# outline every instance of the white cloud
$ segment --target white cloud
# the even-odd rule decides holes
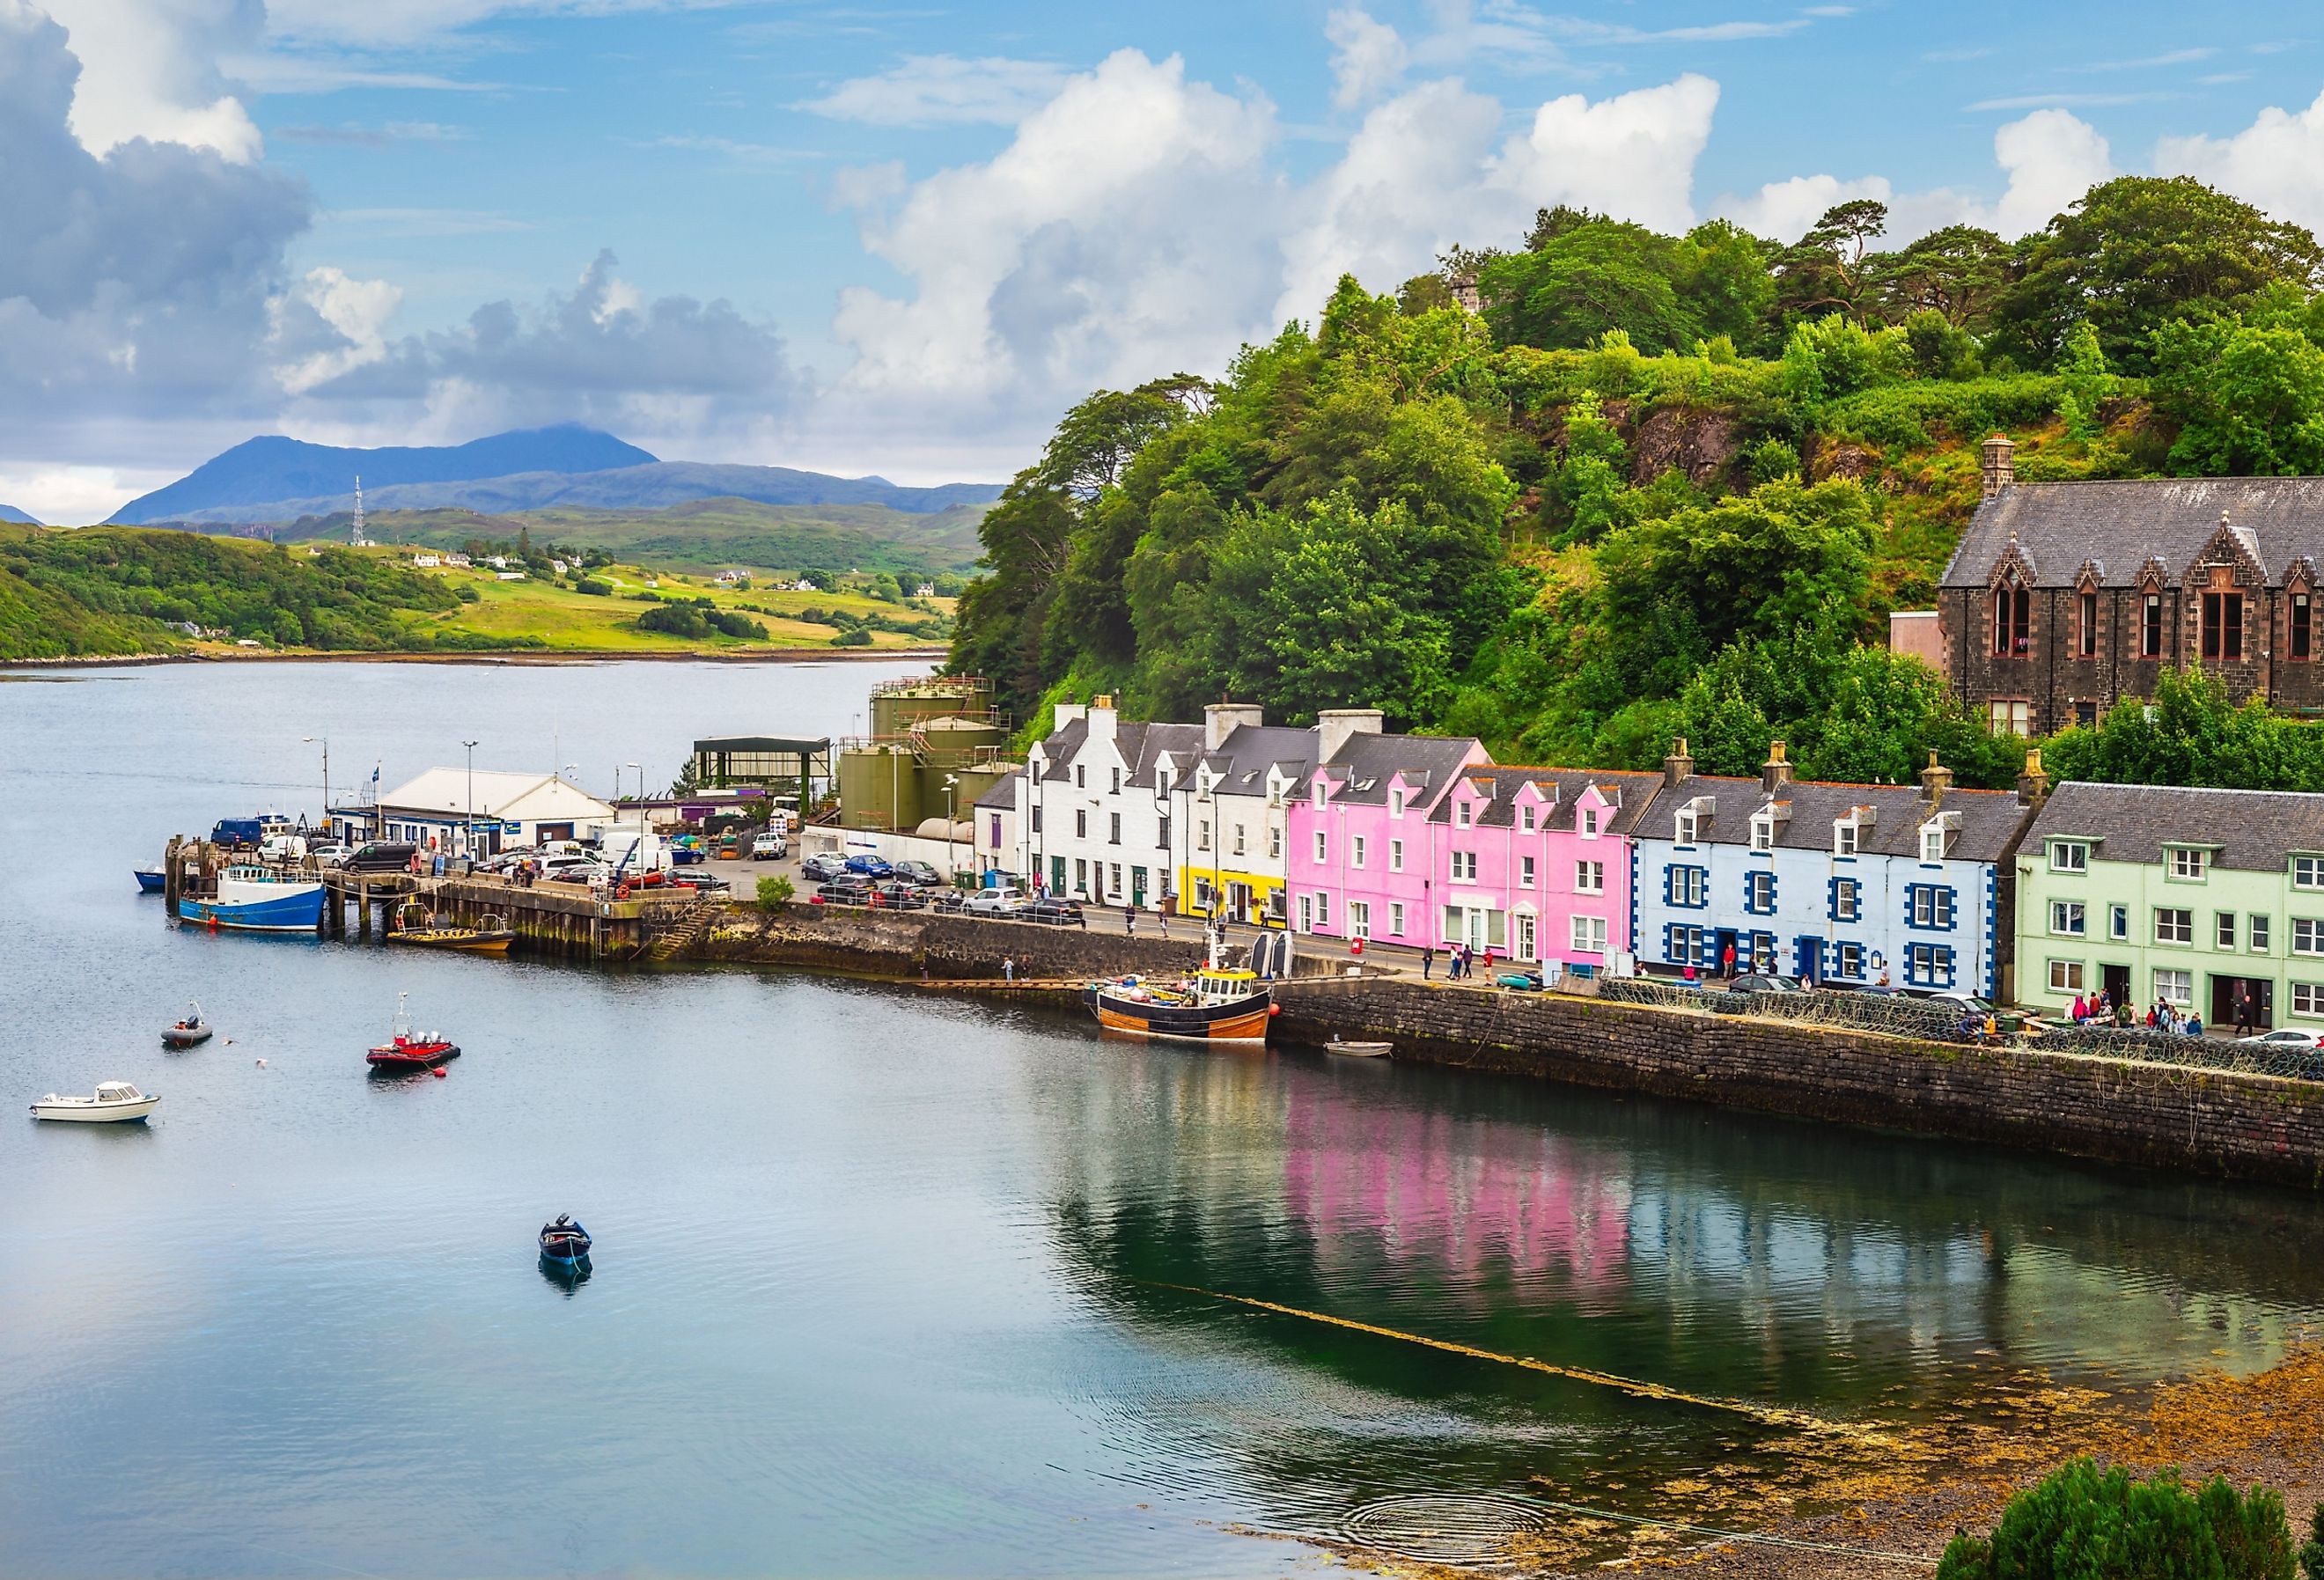
[[[238,163],[254,161],[263,150],[260,133],[215,65],[221,53],[254,37],[258,13],[239,0],[40,0],[37,10],[24,0],[0,0],[0,26],[12,13],[20,19],[45,14],[66,29],[81,69],[69,120],[76,137],[91,152],[101,154],[135,138],[146,138],[212,150]]]
[[[1999,128],[1995,134],[1996,159],[2009,180],[1989,224],[2004,238],[2014,238],[2041,228],[2094,185],[2116,174],[2107,140],[2088,124],[2062,109],[2043,109]]]
[[[103,522],[128,500],[173,482],[180,473],[89,465],[0,467],[0,501],[53,525],[82,525]]]
[[[1068,77],[1063,68],[1044,62],[998,58],[970,60],[946,55],[908,56],[889,72],[844,81],[828,94],[796,106],[827,117],[883,126],[923,126],[948,124],[1015,125],[1056,94]]]
[[[1827,210],[1840,203],[1868,199],[1891,205],[1895,195],[1886,177],[1873,176],[1842,180],[1827,173],[1768,183],[1746,198],[1722,196],[1714,206],[1715,211],[1754,235],[1788,244],[1800,238]]]
[[[1592,102],[1577,93],[1549,101],[1537,109],[1530,133],[1504,154],[1502,179],[1541,203],[1570,202],[1667,230],[1683,230],[1694,220],[1692,193],[1694,165],[1708,140],[1720,91],[1717,82],[1689,72],[1669,83]]]
[[[1410,59],[1401,37],[1394,28],[1377,21],[1360,6],[1346,6],[1329,13],[1324,33],[1334,48],[1331,63],[1335,83],[1334,103],[1343,109],[1366,102],[1399,79]]]
[[[2155,169],[2163,174],[2189,174],[2258,206],[2275,217],[2295,221],[2312,228],[2324,228],[2324,94],[2305,109],[2292,113],[2275,106],[2263,107],[2250,126],[2228,138],[2212,138],[2200,134],[2160,139],[2154,157]]]
[[[401,291],[388,282],[355,280],[333,266],[310,269],[300,284],[274,302],[277,351],[276,378],[289,393],[296,395],[386,356],[385,330],[402,298]],[[308,309],[334,342],[315,346],[312,335],[300,336],[296,347],[290,343],[293,310],[300,306]]]

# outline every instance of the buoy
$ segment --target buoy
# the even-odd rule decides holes
[[[206,930],[214,935],[218,929],[218,922],[215,914],[210,914],[206,920]]]
[[[255,1062],[257,1067],[265,1067],[268,1062],[263,1058],[258,1058]]]
[[[1279,1003],[1270,1003],[1268,1010],[1268,1013],[1270,1018],[1279,1015],[1281,1007]]]
[[[437,1078],[445,1078],[448,1072],[439,1066],[431,1070],[431,1075]]]

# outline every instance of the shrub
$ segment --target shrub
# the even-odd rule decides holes
[[[456,596],[462,604],[475,604],[480,601],[480,595],[476,588],[471,586],[461,586],[456,590]]]
[[[872,643],[872,637],[869,630],[859,628],[844,631],[831,639],[830,645],[836,647],[870,647]]]
[[[576,579],[575,590],[583,595],[599,596],[610,596],[614,590],[613,584],[601,578],[585,577]]]
[[[756,903],[762,911],[775,913],[784,910],[795,896],[795,886],[788,876],[779,875],[759,877],[756,886]]]
[[[2279,1494],[2259,1488],[2245,1497],[2217,1475],[2197,1493],[2185,1487],[2172,1470],[2139,1482],[2120,1466],[2101,1472],[2094,1461],[2081,1457],[2013,1497],[1988,1538],[1960,1533],[1948,1545],[1938,1569],[1938,1580],[2103,1580],[2133,1575],[2147,1580],[2293,1580],[2292,1534]]]

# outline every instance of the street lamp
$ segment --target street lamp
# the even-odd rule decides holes
[[[301,738],[305,744],[320,744],[322,750],[323,791],[322,821],[327,835],[330,825],[330,814],[328,781],[328,744],[327,736],[319,737],[309,736]]]
[[[947,807],[947,862],[954,869],[951,876],[956,884],[958,873],[954,847],[956,835],[955,801],[956,788],[959,782],[957,775],[947,774],[943,781]]]
[[[643,766],[632,761],[622,766],[638,772],[640,787],[637,806],[640,825],[638,840],[631,854],[636,858],[639,865],[638,878],[641,881],[643,877],[643,864],[645,814],[643,806],[644,788]],[[617,771],[617,799],[619,793],[620,775]]]
[[[464,836],[465,855],[473,865],[474,855],[473,752],[478,742],[474,740],[466,740],[463,744],[466,751],[466,825]]]

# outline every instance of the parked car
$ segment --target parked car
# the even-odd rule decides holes
[[[1729,993],[1745,994],[1796,993],[1803,991],[1797,978],[1770,973],[1738,975],[1729,983],[1727,989]]]
[[[2026,1019],[2024,1012],[2001,1009],[1987,999],[1969,993],[1954,991],[1922,991],[1907,990],[1908,995],[1936,1005],[1956,1017],[1966,1015],[1973,1017],[1981,1023],[1987,1017],[1993,1018],[2000,1033],[2012,1036],[2025,1030]]]
[[[846,871],[876,880],[890,877],[893,870],[890,864],[879,855],[872,854],[859,854],[846,858],[844,864]]]
[[[602,864],[584,861],[577,863],[569,863],[550,868],[543,873],[541,881],[567,883],[585,884],[613,881],[612,870]]]
[[[333,869],[341,865],[351,852],[351,847],[337,842],[311,843],[308,847],[307,857],[318,869]]]
[[[1528,969],[1505,970],[1495,977],[1497,985],[1512,991],[1524,992],[1539,992],[1545,989],[1545,980],[1538,971]]]
[[[1027,906],[1028,901],[1024,892],[1013,887],[1003,885],[982,889],[966,897],[962,909],[971,914],[991,916],[1016,916]]]
[[[690,889],[707,895],[722,895],[731,892],[732,885],[726,879],[697,870],[672,873],[669,884],[674,888]]]
[[[871,881],[857,874],[848,874],[822,884],[812,898],[815,902],[829,905],[863,906],[869,904],[873,892]]]
[[[756,835],[751,846],[750,858],[754,861],[783,859],[788,854],[788,842],[782,832],[771,830]]]
[[[901,910],[916,910],[928,908],[928,899],[918,885],[900,880],[891,879],[873,885],[873,903],[884,908]]]
[[[401,872],[408,869],[418,847],[410,842],[374,841],[363,845],[351,853],[341,864],[344,870],[360,873]]]
[[[2279,1029],[2239,1039],[2241,1044],[2264,1046],[2269,1048],[2295,1049],[2324,1048],[2324,1031],[2291,1029]]]
[[[931,908],[939,913],[956,914],[965,912],[970,894],[958,889],[948,889],[937,892],[931,901]]]
[[[825,854],[807,856],[801,864],[802,877],[809,882],[826,882],[848,875],[843,857]]]
[[[1045,895],[1030,902],[1019,913],[1022,919],[1051,925],[1085,925],[1083,907],[1080,901]]]
[[[892,874],[896,879],[923,888],[935,888],[942,886],[945,881],[929,863],[915,860],[908,860],[893,864]]]

